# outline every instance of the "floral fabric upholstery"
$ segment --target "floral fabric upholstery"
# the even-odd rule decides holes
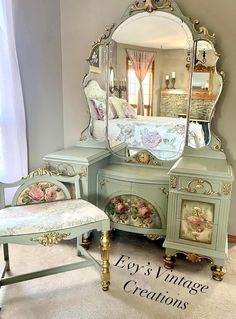
[[[66,229],[70,227],[75,227],[108,219],[107,215],[101,210],[92,204],[86,201],[79,199],[74,200],[67,200],[36,204],[32,205],[27,205],[8,207],[0,210],[1,217],[0,228],[0,236],[5,236],[29,234]]]

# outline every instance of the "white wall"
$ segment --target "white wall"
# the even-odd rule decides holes
[[[48,153],[63,148],[63,120],[62,97],[62,77],[61,62],[60,19],[60,4],[59,0],[13,0],[15,21],[16,44],[22,82],[24,99],[25,103],[28,134],[29,158],[29,166],[31,170],[42,165],[42,157]]]

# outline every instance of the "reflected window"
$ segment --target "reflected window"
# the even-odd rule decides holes
[[[139,86],[139,82],[136,76],[134,69],[130,60],[131,59],[127,59],[127,76],[128,100],[129,104],[131,104],[137,111],[138,96]],[[144,109],[144,115],[149,116],[153,115],[152,114],[152,110],[153,90],[153,84],[154,66],[154,62],[153,62],[143,81],[143,87]]]

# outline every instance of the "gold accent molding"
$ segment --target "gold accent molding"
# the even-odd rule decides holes
[[[152,154],[146,151],[141,151],[134,155],[135,156],[131,159],[130,163],[135,164],[139,163],[140,164],[150,165],[155,166],[162,166],[162,164],[157,160],[156,159]]]
[[[223,152],[224,151],[220,144],[217,144],[212,147],[212,148],[214,151],[218,151]]]
[[[181,191],[185,191],[191,193],[198,193],[206,195],[216,195],[220,196],[222,195],[218,192],[214,191],[212,185],[209,181],[201,179],[194,179],[188,183],[187,187],[182,187],[178,190]],[[209,188],[210,189],[205,189],[205,184],[207,184]],[[202,191],[204,192],[199,192],[200,189],[204,190]],[[197,185],[192,185],[195,184]]]
[[[209,34],[209,32],[207,28],[203,26],[199,26],[200,22],[198,19],[193,19],[195,20],[191,20],[194,29],[197,33],[202,34],[212,41],[213,42],[215,43],[216,39],[216,38],[215,34]]]
[[[149,234],[144,236],[147,237],[149,239],[154,241],[155,240],[163,239],[164,237],[160,235],[156,234]]]
[[[109,289],[110,281],[110,276],[109,265],[110,267],[109,259],[110,245],[109,232],[107,231],[102,231],[102,235],[100,241],[100,248],[102,263],[101,280],[102,284],[102,288],[105,292],[106,291]]]
[[[52,246],[57,244],[61,241],[63,240],[71,234],[69,233],[63,233],[55,232],[51,232],[46,234],[45,234],[36,238],[32,238],[31,241],[35,241],[44,246]]]
[[[112,24],[109,26],[110,25],[105,26],[105,30],[103,34],[96,40],[98,41],[94,41],[92,45],[92,48],[87,59],[87,60],[89,63],[91,59],[94,51],[97,46],[98,48],[98,46],[103,44],[104,40],[106,40],[110,35],[112,30],[115,25],[116,24]]]
[[[29,173],[27,177],[24,178],[32,178],[38,176],[42,176],[46,175],[51,176],[58,176],[59,174],[60,173],[56,171],[52,171],[47,168],[39,168]]]
[[[177,186],[177,177],[175,176],[171,176],[170,179],[170,187],[172,188],[176,188]]]
[[[162,1],[156,0],[145,0],[141,1],[135,1],[135,3],[131,6],[130,10],[130,14],[134,13],[132,12],[146,11],[150,13],[156,10],[164,9],[168,9],[169,7],[172,11],[173,9],[170,0],[160,0]]]
[[[182,252],[178,252],[178,254],[182,254],[185,255],[186,259],[187,260],[193,263],[196,263],[201,262],[202,259],[205,259],[210,261],[212,265],[213,261],[212,258],[205,256],[200,256],[194,253],[188,253]]]
[[[225,183],[223,186],[223,194],[227,196],[228,195],[231,193],[231,184]]]

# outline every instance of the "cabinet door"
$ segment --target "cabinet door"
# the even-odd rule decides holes
[[[192,196],[178,195],[177,204],[177,215],[175,221],[175,240],[182,243],[192,245],[199,247],[206,248],[215,249],[216,245],[216,240],[219,214],[220,200],[198,196]]]
[[[158,215],[156,218],[159,219],[158,224],[158,228],[166,228],[167,205],[168,199],[168,185],[163,184],[163,185],[158,184],[138,183],[132,183],[132,194],[140,197],[145,199],[147,201],[154,207]]]

